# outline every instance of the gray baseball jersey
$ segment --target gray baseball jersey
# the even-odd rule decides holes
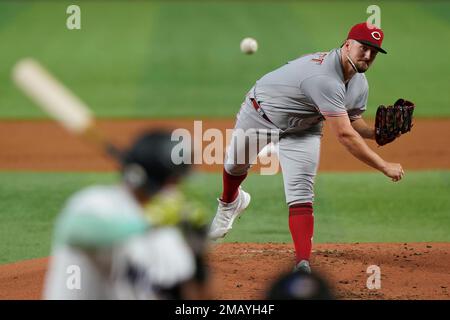
[[[313,186],[319,160],[322,125],[325,117],[348,115],[351,120],[359,119],[366,108],[368,96],[368,84],[364,74],[356,73],[346,85],[340,60],[341,55],[339,48],[328,52],[322,52],[306,55],[292,61],[260,78],[247,94],[246,98],[237,117],[235,128],[234,136],[238,135],[241,130],[251,139],[244,140],[233,137],[226,156],[225,169],[231,175],[241,175],[247,172],[256,159],[258,153],[269,140],[267,136],[269,131],[277,130],[280,135],[278,155],[282,169],[286,197],[286,201],[289,205],[297,203],[313,202],[314,198]],[[251,98],[256,99],[270,122],[263,118],[252,106]],[[249,142],[238,143],[239,140],[244,141],[258,141],[256,148],[251,147]],[[245,162],[236,161],[241,154],[246,154]]]
[[[360,73],[355,74],[348,83],[344,85],[344,77],[340,60],[341,54],[339,49],[335,49],[329,52],[320,52],[306,55],[289,62],[283,66],[267,74],[257,81],[254,87],[249,91],[248,96],[257,100],[268,117],[278,128],[289,131],[320,130],[324,116],[337,116],[348,114],[351,120],[359,118],[366,108],[368,96],[368,85],[365,75]]]

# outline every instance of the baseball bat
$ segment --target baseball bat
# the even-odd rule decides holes
[[[76,96],[41,65],[35,59],[27,58],[18,62],[13,68],[12,77],[16,85],[34,102],[45,112],[57,121],[70,132],[81,137],[99,147],[116,160],[120,162],[122,158],[122,152],[102,135],[95,124],[95,119],[93,114],[87,105]]]

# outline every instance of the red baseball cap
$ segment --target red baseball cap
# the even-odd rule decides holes
[[[385,54],[387,53],[383,48],[382,50],[381,46],[384,36],[384,34],[382,30],[376,26],[371,24],[367,22],[363,22],[355,25],[352,27],[348,34],[347,39],[352,39],[369,46],[376,48],[380,52]]]

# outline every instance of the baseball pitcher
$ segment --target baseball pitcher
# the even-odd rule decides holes
[[[380,145],[391,142],[401,134],[410,131],[413,103],[400,99],[390,110],[399,110],[392,112],[382,112],[376,128],[369,127],[363,119],[362,114],[366,110],[369,88],[365,73],[372,64],[379,52],[386,54],[385,50],[381,47],[384,36],[382,29],[364,22],[353,26],[342,46],[327,52],[320,52],[303,56],[284,65],[260,78],[247,94],[238,114],[233,138],[227,151],[223,174],[223,190],[215,217],[210,227],[210,239],[218,239],[224,237],[232,227],[234,221],[250,204],[250,196],[240,186],[258,153],[273,137],[275,131],[279,140],[279,158],[282,170],[286,200],[289,207],[289,226],[296,252],[296,270],[310,271],[309,261],[311,252],[314,220],[313,211],[314,194],[313,187],[318,165],[323,122],[327,121],[331,131],[342,145],[356,158],[379,171],[394,181],[399,181],[405,175],[401,164],[386,161],[368,147],[364,139],[377,139]],[[237,132],[245,132],[247,139],[240,139]],[[248,141],[257,141],[256,148]]]

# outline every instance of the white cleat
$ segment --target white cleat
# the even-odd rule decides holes
[[[242,213],[248,206],[252,197],[246,192],[239,188],[239,193],[236,199],[231,203],[226,203],[218,199],[219,205],[215,216],[211,224],[209,232],[209,239],[216,240],[222,238],[231,230],[234,220],[239,217]]]

